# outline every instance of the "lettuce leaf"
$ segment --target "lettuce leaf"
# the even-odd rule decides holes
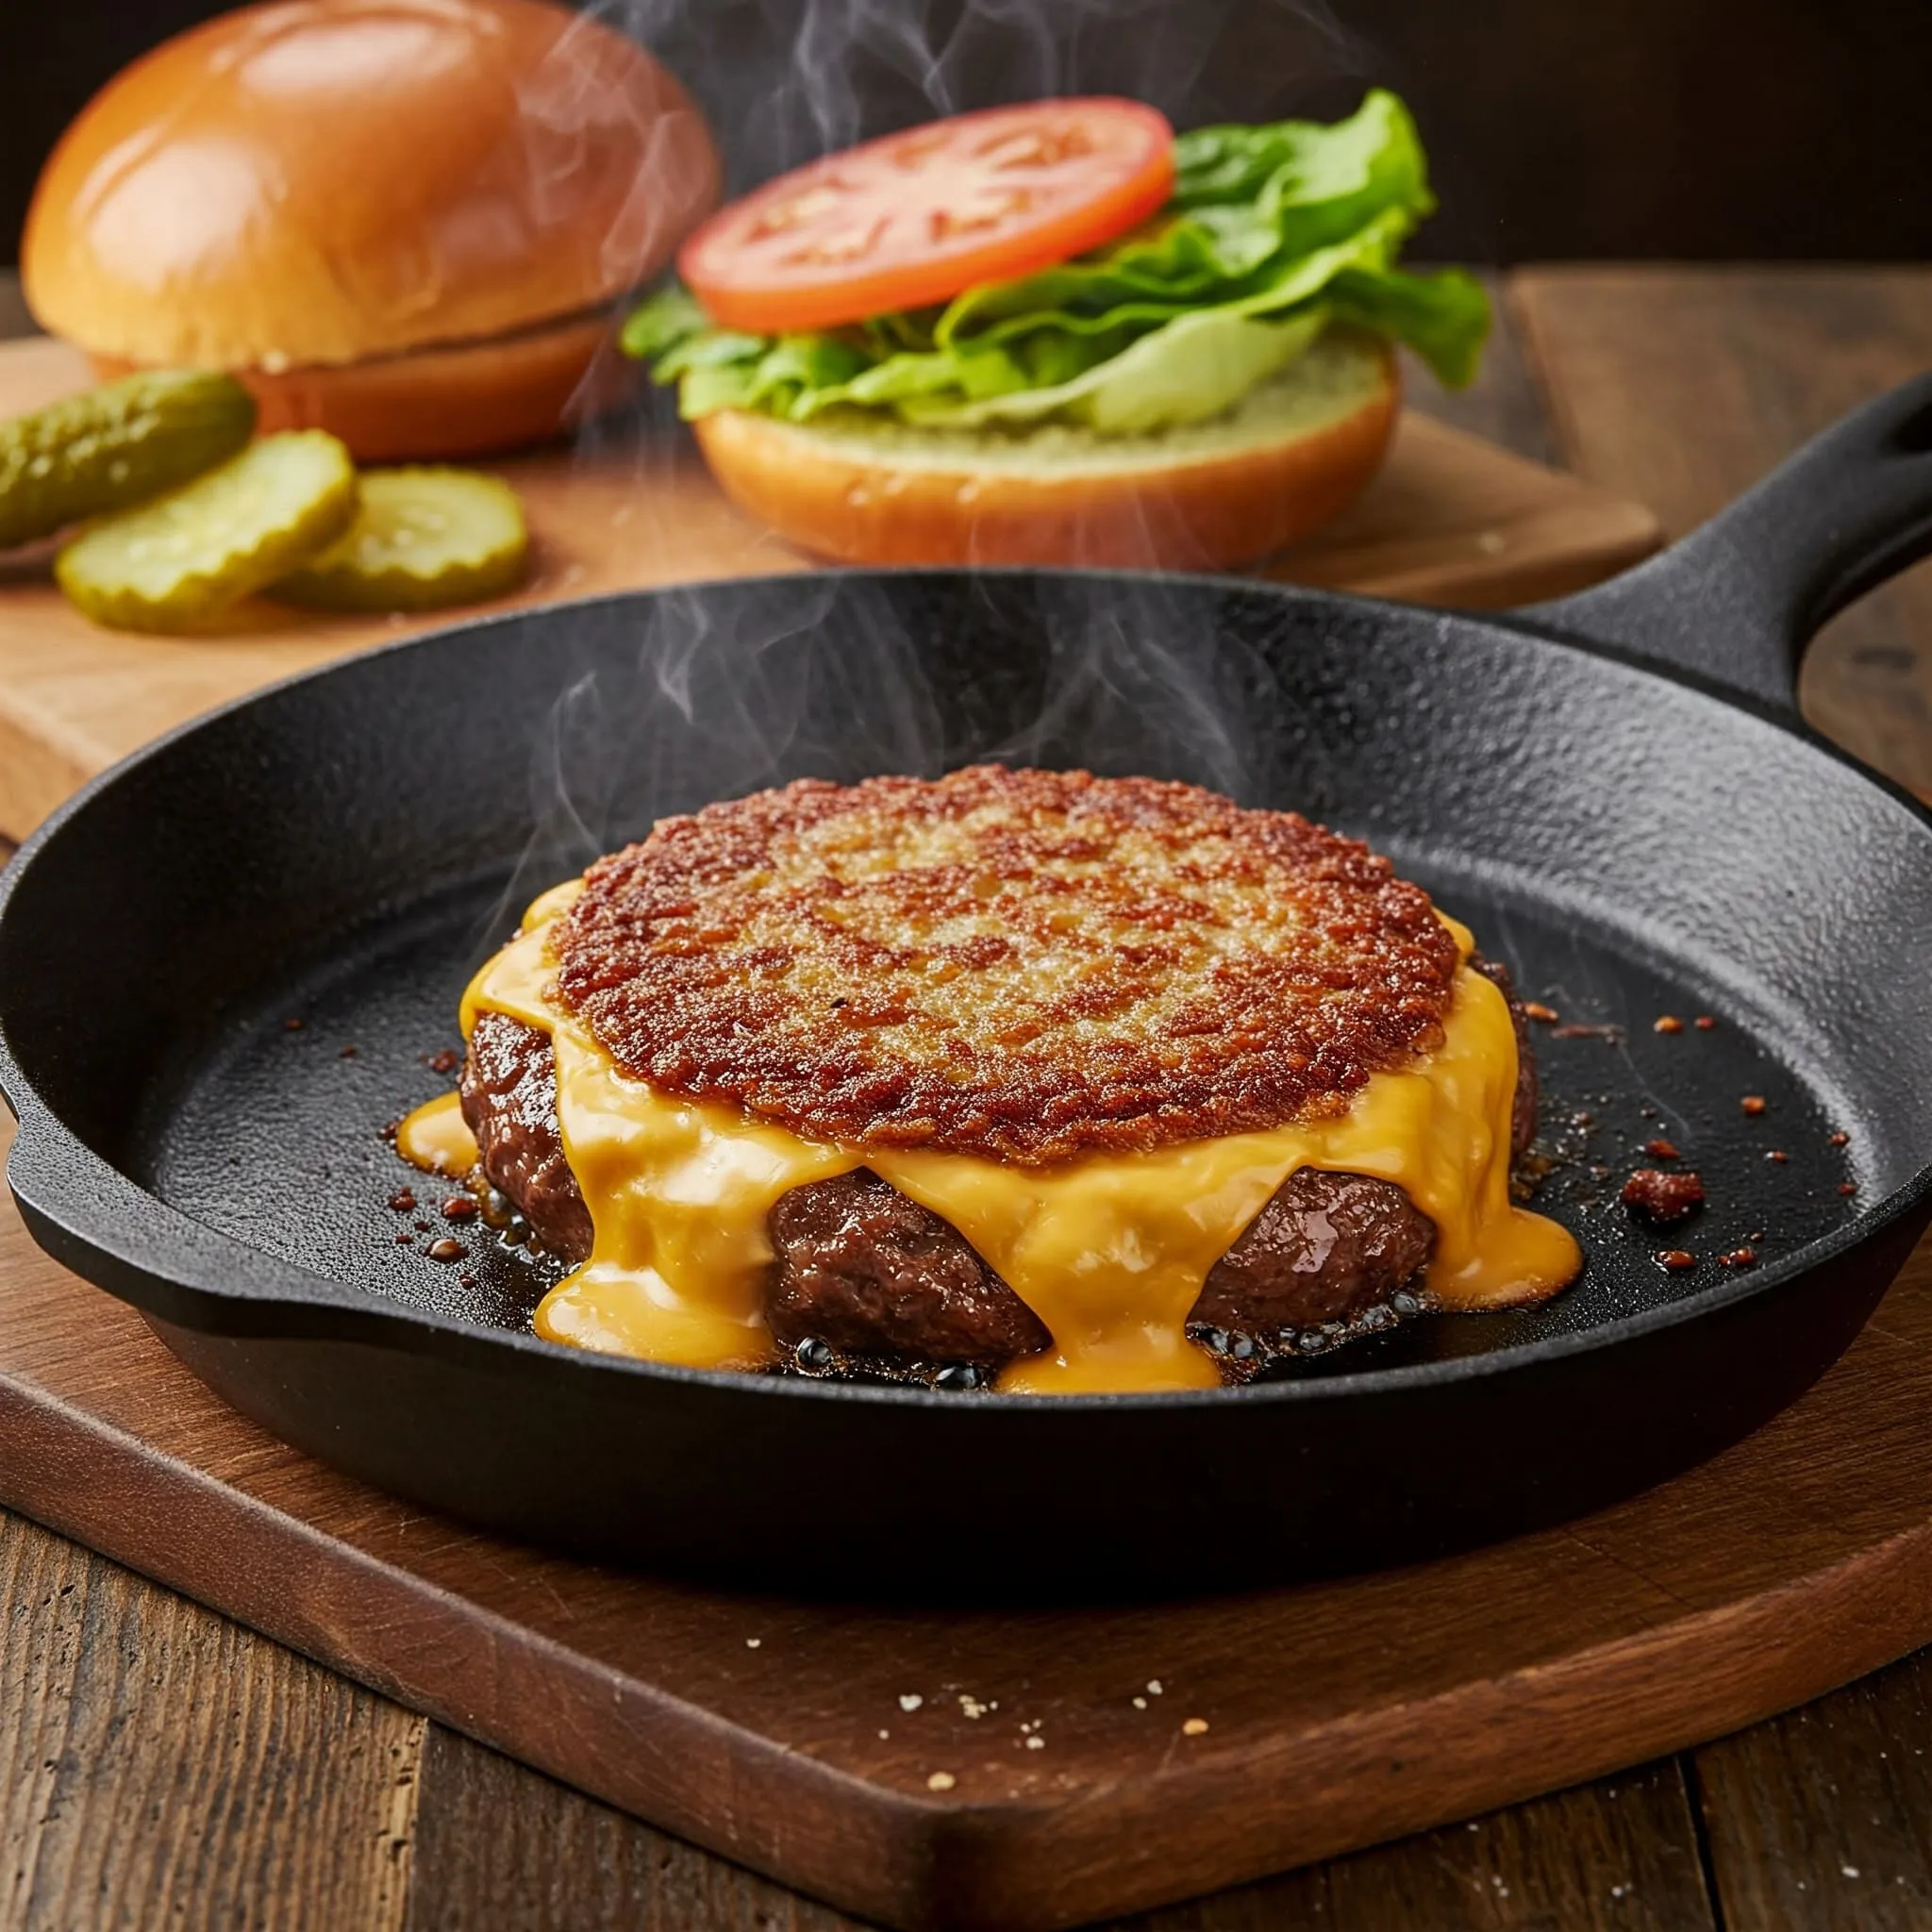
[[[666,289],[634,312],[622,338],[626,352],[650,361],[657,381],[678,381],[686,417],[739,407],[801,422],[832,408],[879,411],[913,424],[967,427],[1063,421],[1126,434],[1197,422],[1220,413],[1304,351],[1330,323],[1407,344],[1450,386],[1472,379],[1490,323],[1482,286],[1457,270],[1419,277],[1394,266],[1403,242],[1433,206],[1415,125],[1395,95],[1374,90],[1355,115],[1332,126],[1305,122],[1198,129],[1177,139],[1175,193],[1158,218],[1106,248],[1024,278],[971,289],[943,308],[882,316],[848,329],[769,338],[713,328],[683,290]]]

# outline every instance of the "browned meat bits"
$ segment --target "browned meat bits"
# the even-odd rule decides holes
[[[1705,1191],[1698,1174],[1689,1170],[1667,1172],[1656,1169],[1638,1169],[1626,1181],[1620,1196],[1625,1207],[1657,1224],[1671,1224],[1685,1218],[1705,1203]]]
[[[1027,1164],[1263,1129],[1348,1101],[1369,1076],[1437,1043],[1451,997],[1457,950],[1424,891],[1396,878],[1388,860],[1292,813],[1255,810],[1188,785],[983,765],[939,779],[878,778],[847,788],[809,780],[662,822],[646,841],[598,862],[558,930],[558,992],[626,1071],[674,1093],[737,1104],[804,1135],[857,1146],[924,1146]]]

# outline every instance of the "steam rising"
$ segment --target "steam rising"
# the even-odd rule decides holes
[[[1229,628],[1201,622],[1204,604],[1154,575],[829,574],[683,588],[579,607],[583,634],[597,661],[568,683],[544,723],[530,773],[531,833],[524,862],[504,899],[506,911],[667,815],[809,774],[847,782],[882,772],[930,775],[980,759],[1182,778],[1258,804],[1257,777],[1278,762],[1275,681],[1257,650]],[[1318,810],[1329,790],[1320,746],[1302,740],[1302,806]]]
[[[825,152],[941,114],[1053,94],[1118,93],[1147,100],[1184,126],[1222,120],[1261,120],[1354,106],[1364,53],[1322,0],[589,0],[584,11],[632,35],[658,53],[705,107],[725,150],[732,192]]]
[[[1158,576],[1100,574],[1051,577],[1029,598],[998,575],[946,599],[950,635],[923,634],[903,614],[922,599],[864,576],[789,575],[755,594],[676,588],[582,612],[588,629],[627,626],[624,644],[571,681],[552,710],[530,774],[532,838],[505,905],[514,905],[670,813],[808,774],[848,780],[885,772],[930,774],[978,758],[1187,778],[1250,800],[1270,713],[1270,687],[1257,661],[1223,638],[1191,632]],[[1358,97],[1363,57],[1321,0],[591,0],[582,12],[647,44],[703,106],[724,151],[729,192],[824,152],[939,114],[1047,94],[1124,93],[1153,102],[1180,125],[1341,111]],[[592,427],[586,441],[607,454],[628,438],[636,463],[635,538],[659,575],[680,574],[669,533],[653,526],[653,499],[683,461],[661,398],[641,438],[636,418]],[[571,66],[600,35],[591,28],[564,36],[548,71],[527,83],[547,136],[567,125],[582,77]],[[649,224],[633,220],[623,247]]]

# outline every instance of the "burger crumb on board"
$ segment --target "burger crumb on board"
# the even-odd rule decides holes
[[[1680,1033],[1683,1029],[1683,1022],[1674,1015],[1665,1014],[1659,1016],[1654,1023],[1654,1031],[1660,1034],[1673,1035]]]
[[[1754,1117],[1761,1115],[1767,1110],[1767,1102],[1762,1096],[1756,1094],[1745,1094],[1740,1100],[1741,1110],[1746,1114]]]

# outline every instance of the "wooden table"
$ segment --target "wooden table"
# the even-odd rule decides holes
[[[0,1517],[0,1926],[161,1925],[332,1928],[648,1928],[648,1932],[836,1932],[853,1922],[596,1805],[20,1519]],[[1374,1932],[1449,1927],[1783,1928],[1923,1926],[1932,1917],[1932,1674],[1926,1653],[1749,1732],[1596,1784],[1133,1923],[1138,1932],[1231,1932],[1319,1925]],[[1673,532],[1697,522],[1842,408],[1932,362],[1932,271],[1528,270],[1507,278],[1505,326],[1479,388],[1438,406],[1457,422],[1651,504]],[[1932,569],[1922,569],[1836,623],[1807,665],[1805,701],[1816,723],[1903,781],[1932,793]]]

